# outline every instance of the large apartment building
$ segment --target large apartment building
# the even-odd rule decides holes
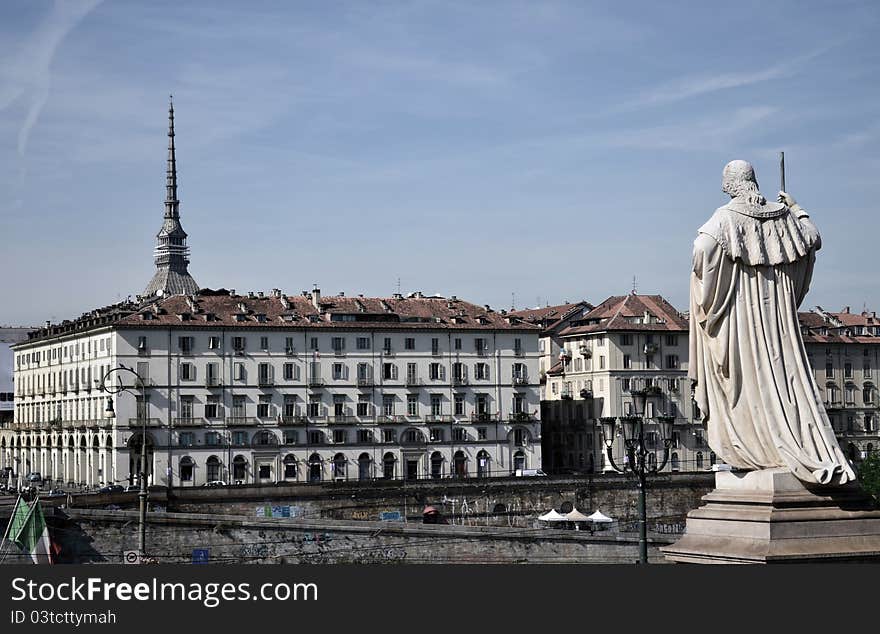
[[[559,336],[563,343],[558,360],[547,372],[547,399],[542,410],[544,425],[544,468],[556,472],[570,469],[591,471],[607,469],[604,446],[599,433],[601,417],[623,417],[637,411],[632,391],[652,387],[659,388],[659,393],[646,401],[644,415],[648,420],[663,415],[675,417],[674,438],[667,470],[695,470],[709,468],[716,460],[707,445],[703,427],[695,410],[687,380],[688,321],[660,295],[631,294],[610,297],[560,332]],[[662,448],[657,429],[648,430],[648,442]],[[623,457],[622,443],[617,442],[615,458],[619,465]]]
[[[559,357],[559,353],[562,347],[562,341],[559,334],[573,322],[578,320],[594,308],[591,304],[583,300],[578,302],[513,311],[510,313],[526,322],[541,327],[539,346],[540,353],[539,366],[542,400],[548,399],[546,373],[554,364]]]
[[[799,314],[807,353],[817,384],[824,396],[824,404],[841,446],[849,460],[858,461],[880,446],[880,433],[878,426],[880,407],[876,384],[880,370],[880,318],[873,312],[853,313],[848,306],[839,312],[831,312],[817,306],[813,311]]]
[[[195,486],[216,480],[246,483],[348,479],[500,476],[541,464],[538,377],[538,328],[513,317],[451,297],[395,296],[390,298],[322,297],[318,289],[291,298],[279,292],[241,296],[229,291],[210,291],[112,307],[77,320],[35,331],[28,341],[15,346],[15,420],[0,431],[0,467],[10,466],[20,473],[38,471],[46,478],[65,483],[131,482],[138,471],[144,425],[151,483]],[[120,381],[131,390],[114,396],[108,409],[102,380],[112,387]],[[107,372],[120,366],[133,369],[142,380],[143,390],[132,372]]]

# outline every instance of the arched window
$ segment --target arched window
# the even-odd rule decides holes
[[[715,452],[710,452],[709,457],[710,461],[710,465],[715,465],[717,460]]]
[[[444,460],[441,452],[436,451],[432,453],[430,463],[431,461],[431,477],[436,479],[442,477],[443,463]]]
[[[99,439],[97,435],[94,435],[92,445],[95,450],[99,449],[100,447]]]
[[[514,473],[516,473],[526,468],[526,460],[524,452],[521,450],[519,450],[514,453],[513,459]]]
[[[677,452],[673,452],[671,456],[671,471],[679,471],[680,467],[679,456]]]
[[[647,456],[647,466],[649,470],[656,470],[657,466],[657,458],[655,452],[649,452]]]
[[[372,460],[369,454],[363,453],[359,456],[358,463],[358,474],[359,480],[363,481],[370,480],[372,476]]]
[[[180,461],[179,470],[179,477],[182,482],[191,482],[193,479],[194,464],[192,458],[188,456],[184,456]]]
[[[220,480],[220,461],[217,456],[211,455],[206,462],[206,481],[211,482]]]
[[[490,473],[490,456],[485,450],[481,450],[477,455],[477,477],[489,477]]]
[[[455,452],[453,459],[453,463],[454,473],[456,477],[467,477],[468,473],[467,464],[467,458],[463,451],[460,450]]]
[[[703,469],[704,465],[703,454],[702,452],[697,452],[696,457],[696,467],[698,470]]]
[[[108,450],[113,448],[113,439],[111,435],[108,435],[105,442],[105,446]]]
[[[271,430],[261,430],[255,434],[253,441],[254,446],[269,446],[278,444],[277,436]]]
[[[297,480],[297,464],[295,456],[292,454],[287,454],[283,460],[284,478],[286,480]]]
[[[873,386],[870,382],[863,384],[863,400],[865,405],[873,404]]]
[[[244,456],[238,455],[233,459],[233,480],[237,483],[243,483],[246,479],[246,468],[247,462]]]
[[[313,453],[309,459],[309,482],[321,482],[323,475],[322,461],[319,454]]]
[[[393,453],[387,452],[383,457],[383,479],[391,479],[395,477],[395,467],[396,459]]]
[[[333,463],[334,479],[346,479],[346,472],[347,462],[346,457],[341,453],[339,453],[334,456]]]

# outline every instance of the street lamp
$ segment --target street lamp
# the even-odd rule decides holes
[[[622,467],[614,463],[613,448],[618,420],[613,417],[602,417],[601,422],[602,433],[607,456],[612,468],[619,473],[632,473],[638,478],[639,486],[639,563],[648,564],[647,551],[646,484],[647,476],[656,474],[664,468],[669,459],[674,417],[661,415],[657,419],[663,446],[663,460],[658,466],[655,453],[656,446],[648,447],[645,441],[645,424],[644,415],[646,400],[661,393],[656,386],[649,386],[641,390],[631,390],[634,408],[632,414],[619,418],[624,437],[624,450],[626,458]]]
[[[139,524],[138,551],[141,558],[145,556],[146,513],[148,494],[146,480],[146,446],[147,435],[146,431],[147,421],[146,412],[141,411],[141,407],[145,407],[145,389],[142,377],[133,369],[121,365],[107,371],[100,380],[99,389],[113,395],[125,392],[131,393],[140,398],[140,404],[137,408],[137,414],[142,423],[141,452],[140,468],[138,474],[140,487],[139,494]],[[107,379],[114,373],[121,373],[126,372],[132,374],[136,380],[137,394],[121,383],[107,385]],[[116,416],[114,409],[112,396],[107,396],[104,417],[110,420]]]

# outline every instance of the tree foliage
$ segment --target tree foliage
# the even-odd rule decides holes
[[[860,463],[858,475],[862,488],[876,500],[874,501],[880,501],[880,451],[873,451]]]

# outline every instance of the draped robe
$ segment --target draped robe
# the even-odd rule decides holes
[[[805,483],[841,484],[856,478],[835,437],[809,364],[800,331],[797,310],[809,289],[816,252],[821,246],[819,234],[809,217],[797,204],[791,208],[776,203],[754,204],[737,197],[717,211],[699,231],[695,241],[690,288],[690,352],[689,377],[694,383],[694,398],[707,424],[709,445],[720,458],[738,469],[786,468]]]

